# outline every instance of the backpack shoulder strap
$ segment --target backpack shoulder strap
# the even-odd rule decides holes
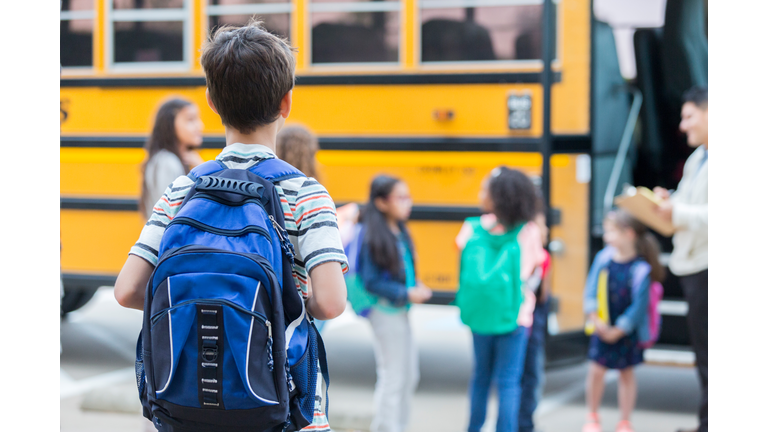
[[[249,171],[261,177],[274,183],[294,178],[306,177],[303,173],[288,163],[277,158],[271,158],[260,161],[249,169]]]
[[[227,168],[224,164],[217,160],[205,162],[192,169],[187,176],[194,182],[200,177],[212,174]]]

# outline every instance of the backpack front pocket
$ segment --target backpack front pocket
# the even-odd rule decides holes
[[[278,404],[272,348],[271,311],[267,291],[257,279],[232,274],[198,273],[171,276],[160,284],[153,299],[151,325],[155,397],[181,406],[216,409],[247,409]]]

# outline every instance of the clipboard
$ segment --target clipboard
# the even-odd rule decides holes
[[[644,187],[627,187],[622,195],[618,196],[614,199],[614,203],[650,228],[666,237],[672,236],[675,230],[673,224],[669,221],[660,218],[655,211],[656,208],[661,202],[652,191]]]

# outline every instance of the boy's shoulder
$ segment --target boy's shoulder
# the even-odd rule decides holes
[[[292,206],[312,207],[317,206],[327,206],[332,199],[326,188],[315,179],[311,177],[295,177],[278,182],[276,185],[279,189],[279,191]]]
[[[182,175],[178,177],[169,185],[158,203],[161,207],[167,205],[168,208],[164,209],[168,215],[173,216],[179,210],[179,206],[186,196],[190,189],[194,185],[194,181],[186,175]]]
[[[288,190],[297,191],[307,186],[311,186],[314,184],[320,185],[315,179],[305,176],[300,177],[296,177],[280,181],[277,185],[284,190]]]

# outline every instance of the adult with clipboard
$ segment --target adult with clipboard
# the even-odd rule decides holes
[[[708,88],[694,87],[684,94],[680,128],[687,136],[688,145],[696,148],[685,163],[682,178],[676,191],[672,192],[659,187],[653,188],[657,198],[662,200],[656,209],[658,216],[674,225],[673,248],[669,264],[670,271],[679,277],[689,307],[688,314],[688,324],[702,391],[702,396],[699,414],[699,432],[708,432],[707,414],[708,348],[708,150]]]

